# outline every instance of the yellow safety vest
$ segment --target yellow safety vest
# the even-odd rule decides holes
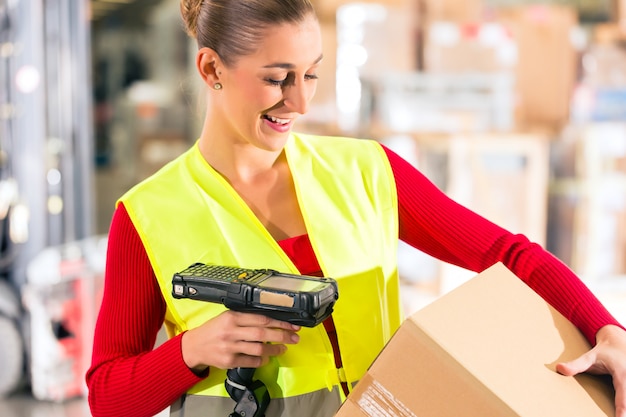
[[[402,315],[400,307],[396,260],[398,236],[397,194],[390,165],[380,145],[370,140],[292,134],[285,147],[286,157],[292,173],[298,199],[312,246],[325,276],[338,280],[339,296],[333,314],[344,368],[338,371],[335,366],[332,347],[323,326],[301,329],[299,344],[288,346],[287,352],[256,371],[254,376],[265,383],[272,398],[266,416],[308,415],[302,410],[293,410],[310,401],[290,403],[289,399],[315,398],[316,408],[325,401],[324,396],[332,392],[335,409],[345,398],[338,386],[345,381],[351,387],[358,381],[401,323]],[[173,299],[171,281],[173,274],[196,262],[230,265],[248,268],[267,268],[298,274],[297,269],[239,195],[203,158],[197,145],[133,188],[121,198],[142,241],[160,285],[167,306],[165,325],[170,336],[198,326],[224,311],[223,305],[184,299]],[[208,413],[205,398],[226,397],[231,411],[234,404],[224,388],[225,370],[211,369],[209,376],[191,389],[185,402],[191,404],[189,396],[206,396],[198,400],[202,415],[220,415]],[[271,407],[280,398],[285,400],[280,407]],[[315,408],[310,416],[325,415]]]

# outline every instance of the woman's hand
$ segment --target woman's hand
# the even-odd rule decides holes
[[[611,374],[616,394],[615,395],[616,417],[626,417],[626,331],[616,326],[608,325],[601,328],[596,335],[596,346],[589,351],[578,358],[569,362],[557,364],[556,371],[567,376],[572,376],[584,372],[596,374]]]
[[[211,366],[226,369],[241,367],[257,368],[267,363],[270,356],[277,356],[283,354],[287,348],[286,344],[296,344],[299,340],[297,333],[299,326],[267,317],[262,315],[237,312],[229,310],[198,327],[187,331],[182,337],[182,351],[183,359],[187,366],[195,372],[200,372]]]

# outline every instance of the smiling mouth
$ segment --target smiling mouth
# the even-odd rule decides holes
[[[275,117],[268,115],[264,115],[263,118],[273,123],[280,125],[287,125],[290,121],[290,119],[283,119]]]

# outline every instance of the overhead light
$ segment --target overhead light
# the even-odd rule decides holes
[[[40,74],[36,67],[29,65],[24,65],[16,71],[15,80],[15,84],[18,90],[19,91],[25,94],[31,93],[36,90],[40,83]]]
[[[11,209],[9,227],[10,230],[9,234],[11,241],[17,244],[26,243],[29,237],[29,224],[30,212],[28,207],[23,203],[18,203]]]

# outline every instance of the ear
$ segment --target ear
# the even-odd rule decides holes
[[[212,49],[207,47],[202,47],[198,52],[196,56],[196,66],[201,77],[205,84],[212,88],[219,80],[221,72],[219,69],[222,65],[219,55]]]

